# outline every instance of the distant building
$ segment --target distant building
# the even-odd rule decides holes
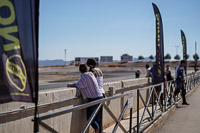
[[[133,61],[133,56],[131,56],[127,54],[123,54],[121,57],[121,62],[126,62]]]
[[[73,59],[71,62],[70,60],[70,65],[74,65],[75,63],[75,61]]]
[[[113,62],[113,56],[100,56],[100,62]]]
[[[97,62],[97,66],[99,62],[99,58],[97,57],[75,57],[75,66],[77,66],[81,64],[82,63],[86,63],[89,58],[94,58]]]

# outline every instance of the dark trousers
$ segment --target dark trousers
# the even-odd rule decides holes
[[[91,125],[95,130],[95,132],[98,128],[99,129],[101,133],[102,127],[102,107],[101,107],[94,119],[91,124]],[[87,116],[87,120],[88,120],[94,111],[98,108],[99,104],[97,104],[92,106],[91,106],[86,109]],[[105,97],[100,97],[96,98],[88,98],[88,102],[90,102],[104,98]]]
[[[176,82],[177,86],[175,93],[175,95],[178,95],[178,92],[179,94],[181,89],[181,95],[183,99],[183,103],[186,103],[186,96],[185,98],[186,93],[186,89],[184,87],[184,82]]]

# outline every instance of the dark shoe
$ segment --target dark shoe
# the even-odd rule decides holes
[[[182,105],[191,105],[189,103],[185,102],[183,102]]]

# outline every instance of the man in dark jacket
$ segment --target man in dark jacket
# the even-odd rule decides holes
[[[181,94],[183,99],[183,103],[181,104],[185,105],[189,105],[186,101],[186,96],[185,98],[186,93],[186,89],[184,87],[185,80],[184,79],[184,71],[185,61],[183,60],[181,60],[181,62],[179,66],[177,67],[176,72],[176,83],[177,87],[175,93],[176,96],[180,91],[181,89],[182,93]]]

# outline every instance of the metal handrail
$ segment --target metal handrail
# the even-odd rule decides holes
[[[162,112],[164,112],[175,104],[175,100],[170,102],[169,103],[170,97],[174,97],[175,88],[174,83],[173,85],[174,80],[171,81],[167,81],[167,82],[149,86],[137,89],[137,132],[141,132],[143,131],[156,120],[162,115]],[[127,107],[127,101],[118,119],[115,116],[105,103],[107,101],[113,100],[119,98],[120,98],[131,95],[134,92],[130,91],[129,91],[122,94],[118,94],[113,96],[98,100],[88,103],[83,104],[68,108],[58,111],[38,116],[39,121],[41,122],[42,126],[49,130],[54,131],[54,129],[53,129],[41,121],[47,119],[77,110],[85,109],[86,108],[94,105],[99,104],[99,106],[95,112],[92,115],[86,124],[82,131],[84,133],[88,128],[91,123],[91,122],[97,113],[100,108],[101,107],[105,107],[104,108],[113,119],[116,123],[116,124],[112,132],[115,133],[119,125],[123,132],[127,132],[126,130],[120,122],[124,114]],[[186,77],[186,82],[187,82],[186,86],[185,86],[188,91],[187,92],[197,85],[196,84],[200,82],[199,73],[197,74],[191,75]],[[150,93],[149,94],[146,103],[145,101],[140,92],[140,91],[144,91],[148,89],[150,89]],[[139,117],[140,119],[139,108],[139,101],[141,100],[144,106],[144,109],[140,120]],[[146,124],[147,125],[142,127],[142,125],[146,111],[148,113],[149,117],[146,118],[150,121]],[[130,110],[130,123],[129,132],[131,132],[132,128],[132,110]],[[160,87],[159,86],[161,87],[161,91],[157,94],[156,91],[156,87]],[[149,108],[150,99],[151,101],[151,107],[152,111],[151,112]],[[160,100],[162,96],[163,97],[162,104]],[[156,104],[154,106],[154,100],[157,100]],[[158,105],[160,108],[157,109]],[[157,111],[160,110],[159,114]],[[125,88],[127,87],[122,87]]]
[[[146,128],[147,128],[157,119],[163,114],[161,113],[166,111],[175,104],[176,100],[174,96],[175,96],[175,80],[170,80],[172,81],[167,81],[156,85],[152,85],[147,87],[137,89],[137,133],[143,132]],[[198,84],[200,83],[200,72],[193,74],[185,77],[186,83],[185,89],[187,90],[187,93]],[[157,103],[154,106],[154,99],[155,97],[153,95],[155,91],[154,91],[156,86],[157,87],[159,86],[163,87],[162,88],[158,96],[156,96]],[[150,92],[147,98],[147,102],[145,103],[144,99],[141,94],[140,91],[146,90],[150,88]],[[163,93],[163,100],[164,104],[161,106],[160,107],[160,114],[155,115],[157,111],[157,106],[160,101],[161,93]],[[149,115],[147,118],[150,121],[142,128],[141,128],[144,118],[145,112],[147,111]],[[140,100],[141,100],[144,106],[144,109],[142,115],[140,120],[140,104]],[[152,100],[152,108],[151,106],[152,112],[150,112],[149,107],[150,97]],[[180,93],[178,99],[179,101],[181,98]],[[163,106],[164,106],[165,108],[163,109]],[[155,95],[157,95],[156,92]]]
[[[156,116],[155,115],[157,111],[157,106],[159,103],[161,111],[162,109],[162,105],[161,107],[160,101],[161,95],[163,91],[163,83],[159,83],[161,84],[152,85],[148,87],[142,88],[138,88],[137,91],[137,132],[139,133],[141,131],[140,128],[143,122],[145,114],[147,110],[150,120],[148,119],[150,121],[154,121],[155,117],[156,118],[158,117]],[[146,90],[149,89],[150,89],[150,92],[148,96],[147,101],[145,104],[144,99],[141,94],[140,91]],[[139,104],[140,102],[140,98],[144,106],[144,108],[141,118],[140,117],[140,113],[139,115],[140,109]],[[157,87],[161,87],[161,89],[158,95],[157,94],[156,89]],[[149,108],[150,101],[151,99],[152,108],[151,106],[152,111],[150,112]],[[156,104],[154,105],[155,100],[157,100]],[[155,98],[157,99],[154,99]],[[160,114],[159,115],[160,117]]]
[[[164,91],[164,99],[165,97],[164,101],[165,111],[167,110],[175,104],[175,99],[174,101],[175,93],[175,80],[169,80],[171,81],[166,81],[165,86],[166,84]]]
[[[13,110],[4,112],[0,112],[0,116],[5,115],[9,115],[10,114],[22,112],[22,111],[33,110],[35,109],[35,106],[25,107],[23,106],[19,109]],[[68,101],[74,99],[79,99],[77,98],[71,98],[69,99],[70,98],[62,100],[61,101],[57,101],[49,103],[42,104],[38,105],[38,108],[41,108],[46,107],[53,104],[56,104]]]
[[[149,99],[146,101],[150,102],[152,95],[156,95],[155,96],[157,100],[158,101],[156,105],[152,104],[152,108],[151,106],[152,111],[150,111],[149,102],[148,104],[139,92],[137,96],[141,99],[137,100],[137,101],[141,100],[144,105],[144,108],[146,108],[146,112],[149,114],[149,118],[150,122],[145,127],[141,128],[141,124],[139,125],[138,123],[139,128],[138,129],[139,132],[144,130],[152,123],[163,114],[157,114],[157,106],[161,105],[160,106],[161,113],[167,110],[175,104],[175,100],[170,103],[169,102],[169,94],[172,94],[172,97],[174,97],[175,88],[174,83],[173,85],[174,80],[170,81],[164,83],[167,85],[164,87],[163,83],[162,83],[141,88],[138,88],[137,91],[144,91],[148,89],[152,89],[152,91],[149,95],[147,99]],[[55,130],[44,123],[41,121],[47,119],[67,113],[72,112],[76,110],[80,110],[94,105],[99,104],[99,108],[102,107],[106,110],[116,123],[116,125],[114,129],[113,130],[115,133],[119,125],[123,132],[126,132],[126,130],[120,122],[123,116],[126,109],[127,109],[127,105],[126,103],[119,118],[116,118],[115,116],[105,103],[107,101],[108,101],[123,97],[128,96],[134,92],[124,92],[123,94],[119,94],[99,100],[84,104],[80,105],[79,105],[62,110],[50,113],[38,116],[37,119],[39,119],[39,124],[49,130],[49,131],[56,132]],[[185,85],[186,91],[187,93],[200,83],[200,72],[197,72],[191,75],[185,76],[186,86]],[[32,107],[23,108],[5,112],[0,112],[0,116],[5,115],[16,113],[29,110],[33,110],[36,106],[30,106]],[[164,99],[164,110],[162,109],[163,107],[160,102],[161,92],[157,95],[155,92],[155,87],[157,87],[158,86],[162,86],[162,89],[165,95],[163,101]],[[75,99],[73,98],[69,99],[66,99],[61,101],[51,102],[53,103],[41,104],[37,106],[41,108],[45,107],[50,105],[64,102],[70,100]],[[86,130],[82,132],[86,131],[90,124],[92,120],[92,118],[86,123],[86,124],[83,130]],[[133,86],[126,87],[122,86],[123,89],[130,88]],[[92,116],[93,117],[95,117],[95,113],[99,111],[97,109]],[[137,111],[137,118],[139,118],[139,111]],[[131,118],[132,111],[130,111],[130,121],[132,117]],[[154,103],[155,98],[154,100],[153,98],[152,103]],[[140,124],[143,121],[139,121]],[[132,129],[131,125],[129,129]],[[171,90],[171,85],[172,87],[172,93]],[[181,98],[179,95],[179,99]],[[145,119],[144,117],[143,115],[143,119]],[[131,130],[128,131],[131,132]]]
[[[128,103],[128,99],[125,105],[119,118],[117,119],[111,111],[106,107],[105,102],[115,99],[127,96],[132,95],[133,92],[131,91],[128,92],[123,93],[125,94],[120,94],[113,96],[98,100],[83,104],[72,107],[58,111],[38,116],[36,117],[41,121],[47,119],[64,114],[75,111],[87,108],[88,107],[98,104],[100,104],[96,110],[91,116],[85,126],[82,131],[82,133],[86,132],[86,131],[100,108],[102,105],[103,103],[103,106],[106,110],[116,122],[116,125],[113,130],[113,133],[117,131],[118,125],[122,130],[123,132],[127,132],[126,130],[120,122],[124,114],[126,109],[127,109]],[[55,130],[53,129],[44,123],[42,121],[42,126],[48,130]],[[129,132],[131,132],[130,130]]]
[[[104,103],[104,102],[119,98],[130,95],[132,92],[127,92],[123,94],[118,94],[114,96],[109,97],[102,99],[98,100],[83,104],[72,107],[58,111],[49,113],[48,114],[40,115],[38,118],[42,120],[50,118],[61,115],[62,114],[68,113],[70,112],[74,112],[72,111],[83,109],[97,104]]]

